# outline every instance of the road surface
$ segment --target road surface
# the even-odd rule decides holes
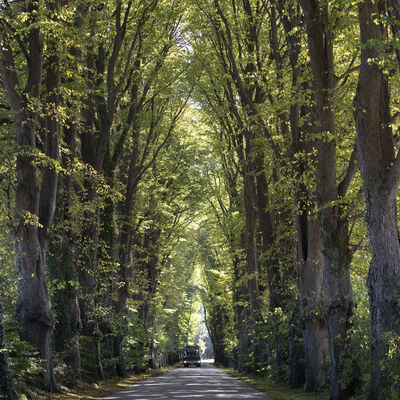
[[[143,381],[114,394],[102,398],[102,400],[154,400],[158,399],[173,400],[192,399],[196,400],[227,399],[233,400],[246,399],[255,399],[272,400],[264,394],[253,389],[236,379],[224,373],[211,364],[203,364],[201,368],[192,367],[188,368],[178,368],[164,375],[156,377]]]

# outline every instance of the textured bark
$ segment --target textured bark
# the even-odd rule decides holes
[[[14,63],[12,51],[5,31],[1,31],[2,53],[2,82],[15,117],[17,143],[21,150],[17,158],[17,179],[16,202],[17,217],[14,238],[15,262],[19,280],[19,296],[16,309],[17,319],[21,327],[21,339],[33,344],[38,350],[43,366],[43,386],[48,390],[56,389],[52,368],[50,338],[53,325],[45,274],[46,270],[45,260],[48,232],[51,226],[54,212],[57,177],[53,169],[45,168],[43,183],[49,186],[43,188],[41,197],[39,187],[39,181],[37,169],[33,162],[36,145],[36,112],[28,102],[35,102],[39,97],[42,80],[43,61],[40,29],[36,23],[38,2],[28,2],[26,6],[29,17],[27,23],[31,25],[27,37],[29,55],[28,78],[26,87],[22,95],[18,90],[18,78]],[[51,117],[46,118],[48,129],[46,143],[46,155],[57,157],[56,125]],[[52,75],[56,75],[57,71],[48,69],[48,84],[58,84]],[[39,208],[39,204],[47,204],[47,209]],[[39,222],[44,224],[40,229]]]
[[[337,201],[345,194],[345,190],[340,191],[336,181],[336,145],[334,137],[335,133],[335,97],[336,79],[334,73],[333,34],[329,27],[329,15],[327,5],[321,6],[318,0],[300,0],[304,12],[307,31],[309,52],[311,61],[318,122],[320,126],[322,138],[318,142],[317,191],[318,205],[321,209],[320,213],[320,225],[323,253],[325,318],[327,322],[331,363],[331,400],[341,400],[351,397],[358,385],[358,375],[349,357],[347,333],[350,327],[350,318],[353,306],[349,267],[351,258],[348,246],[349,239],[346,219],[342,215],[341,205],[325,206],[330,203]],[[351,370],[351,380],[345,388],[342,382],[342,375],[346,361]]]
[[[299,277],[300,299],[300,310],[303,328],[303,335],[305,354],[305,383],[304,387],[305,391],[317,391],[324,387],[327,383],[326,368],[328,353],[327,327],[322,315],[323,275],[322,247],[320,237],[319,222],[317,217],[307,216],[297,216],[297,225],[299,244]]]
[[[303,331],[303,336],[305,356],[305,377],[304,390],[309,391],[317,391],[324,387],[327,381],[326,370],[329,355],[328,334],[326,322],[322,315],[323,305],[323,278],[324,272],[319,218],[315,213],[316,194],[314,189],[307,187],[304,183],[300,183],[297,189],[296,198],[298,212],[296,216],[296,223],[298,247],[298,257],[300,313],[300,318]],[[292,126],[293,148],[293,154],[312,153],[315,145],[308,137],[312,129],[310,125],[302,130],[296,126]],[[297,172],[299,181],[303,174],[308,174],[310,169],[316,166],[316,159],[311,158],[306,162],[298,161]],[[308,107],[302,106],[301,111],[302,116],[311,118],[312,112]],[[292,124],[298,124],[296,119]]]
[[[369,400],[382,400],[390,397],[390,378],[385,378],[392,372],[384,370],[388,355],[388,344],[391,337],[398,337],[400,331],[398,319],[400,314],[399,298],[400,294],[400,249],[396,208],[396,197],[400,181],[400,161],[399,154],[395,160],[395,150],[390,123],[390,99],[387,79],[374,61],[380,54],[380,49],[374,45],[384,39],[383,28],[375,21],[382,12],[382,2],[374,2],[367,0],[359,4],[359,18],[362,48],[361,55],[361,65],[357,90],[354,102],[357,134],[357,155],[364,186],[366,201],[368,226],[372,251],[372,257],[368,278],[370,301],[372,342],[371,347],[371,386]]]

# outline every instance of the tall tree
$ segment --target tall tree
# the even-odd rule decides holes
[[[37,119],[40,108],[40,92],[42,84],[43,60],[41,26],[42,5],[40,1],[33,1],[24,4],[21,9],[13,4],[7,7],[7,13],[1,24],[2,82],[16,122],[16,138],[20,151],[17,160],[17,172],[18,180],[16,194],[17,219],[14,237],[17,269],[19,278],[19,298],[17,304],[17,319],[22,328],[21,338],[31,343],[38,349],[40,358],[43,362],[43,386],[49,390],[55,390],[55,385],[52,366],[50,337],[53,326],[53,322],[46,282],[46,252],[49,230],[52,224],[55,206],[55,195],[57,184],[57,175],[54,163],[45,168],[41,190],[37,167],[35,163],[38,154],[36,137],[37,133]],[[26,36],[23,42],[20,37],[18,41],[25,59],[28,76],[25,88],[22,87],[23,79],[16,65],[11,39],[15,33],[12,22],[19,20],[18,12],[27,12],[26,27]],[[54,115],[47,113],[46,120],[46,155],[58,161],[58,126]],[[58,66],[56,62],[48,68],[46,87],[50,96],[49,101],[55,100],[53,91],[58,84]],[[50,48],[54,48],[50,43]]]
[[[361,35],[361,65],[356,95],[354,101],[357,136],[357,156],[363,181],[367,208],[367,218],[372,254],[368,277],[368,284],[370,299],[371,325],[372,340],[371,345],[371,388],[368,399],[381,400],[391,397],[390,384],[385,377],[385,370],[391,337],[399,334],[398,316],[400,311],[399,307],[400,283],[398,277],[400,273],[400,250],[396,204],[396,198],[400,182],[400,154],[395,155],[395,148],[391,126],[390,109],[390,95],[387,77],[379,64],[382,56],[381,45],[385,40],[385,29],[378,19],[385,12],[383,3],[366,0],[359,3],[359,19]]]
[[[323,4],[316,0],[300,0],[304,12],[310,58],[313,75],[313,89],[315,94],[318,128],[322,137],[318,140],[317,188],[323,256],[324,272],[324,290],[325,318],[328,326],[329,344],[331,360],[331,399],[336,400],[348,398],[352,395],[357,386],[357,375],[356,370],[351,368],[352,363],[348,346],[348,331],[350,327],[350,318],[353,312],[352,292],[349,269],[351,258],[349,247],[348,221],[340,202],[344,196],[355,173],[355,157],[353,152],[347,171],[338,186],[337,181],[335,98],[337,79],[335,75],[334,54],[334,32],[328,4]],[[345,385],[343,377],[346,361],[351,369],[352,380]]]
[[[294,161],[296,178],[296,226],[297,232],[299,293],[300,307],[300,318],[303,334],[305,357],[305,363],[304,390],[309,391],[318,390],[326,385],[326,374],[324,366],[327,361],[328,354],[327,329],[325,321],[320,312],[323,296],[323,264],[319,220],[316,215],[316,198],[315,189],[309,177],[315,175],[316,159],[314,155],[316,145],[312,137],[312,132],[315,127],[313,107],[309,105],[310,101],[303,93],[310,85],[307,81],[308,66],[301,59],[302,16],[299,4],[288,1],[278,1],[276,5],[284,32],[288,51],[291,70],[291,90],[294,95],[294,100],[290,102],[289,116],[291,135],[291,153]],[[299,375],[292,383],[289,377],[289,384],[296,386],[302,381]],[[301,125],[300,120],[308,121]]]

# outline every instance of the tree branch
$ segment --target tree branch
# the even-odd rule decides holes
[[[338,187],[338,196],[340,197],[344,197],[348,189],[351,182],[354,177],[357,170],[357,158],[355,146],[354,146],[345,175],[343,179],[339,184]]]

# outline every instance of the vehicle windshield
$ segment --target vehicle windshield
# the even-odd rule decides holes
[[[199,353],[197,348],[186,348],[184,351],[185,356],[190,357],[198,357]]]

